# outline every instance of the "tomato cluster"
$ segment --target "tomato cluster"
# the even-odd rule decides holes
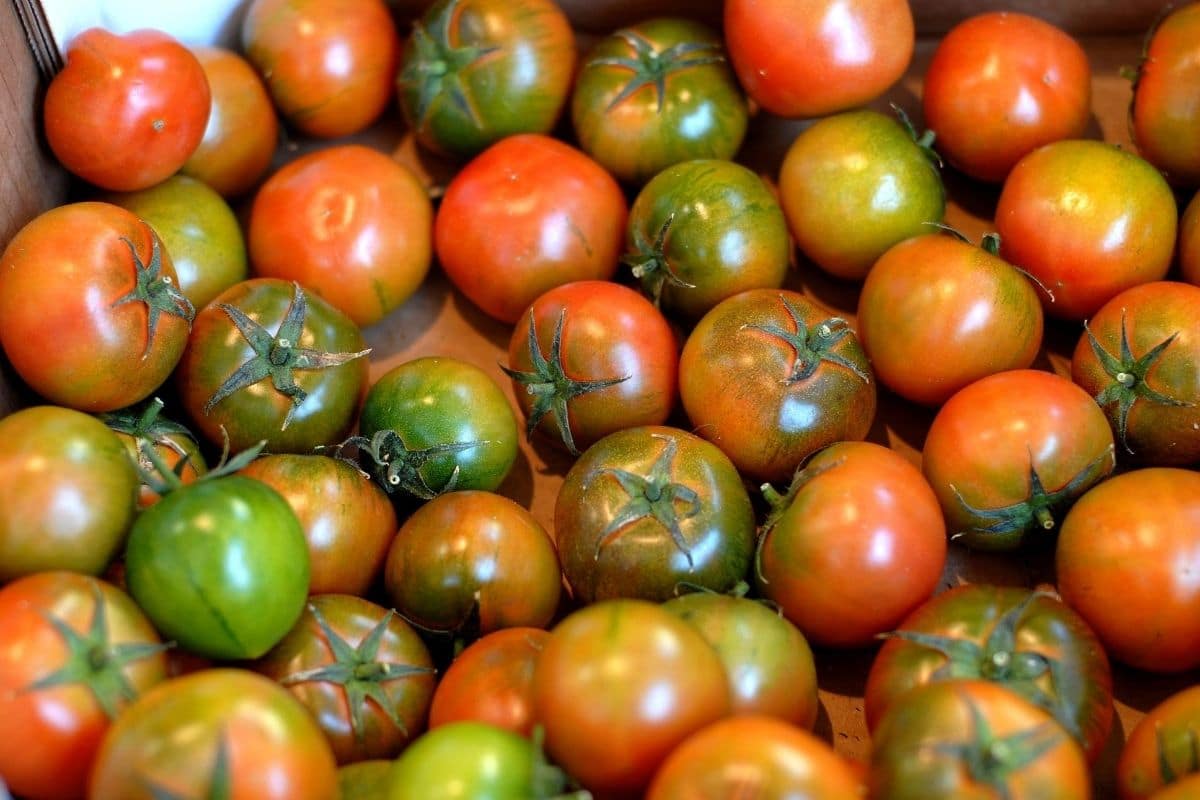
[[[1045,20],[1012,12],[975,13],[920,55],[907,0],[725,0],[722,26],[667,15],[587,36],[553,0],[436,0],[415,20],[381,0],[250,0],[238,50],[186,47],[165,33],[87,30],[72,41],[42,109],[47,144],[79,182],[73,201],[30,219],[0,254],[0,346],[30,403],[0,419],[0,788],[23,798],[421,798],[872,798],[1180,798],[1200,791],[1200,700],[1183,686],[1200,666],[1200,197],[1178,211],[1200,182],[1199,4],[1165,15],[1151,32],[1128,100],[1133,148],[1088,137],[1096,75],[1080,42]],[[870,763],[848,760],[829,740],[831,693],[861,696]],[[1123,675],[1168,675],[1123,747],[1113,738]],[[745,144],[783,130],[788,141],[762,174]],[[998,229],[976,246],[948,224],[982,218]],[[919,104],[895,86],[905,74],[921,78]]]

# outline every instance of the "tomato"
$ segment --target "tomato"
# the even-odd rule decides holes
[[[52,152],[69,171],[100,187],[117,191],[131,191],[151,186],[176,173],[201,142],[210,112],[211,94],[204,71],[191,51],[162,31],[143,29],[122,35],[93,27],[73,37],[68,44],[66,67],[50,81],[43,104],[44,131]]]
[[[393,761],[389,759],[374,759],[341,766],[338,771],[339,796],[347,800],[386,800]]]
[[[612,278],[617,268],[627,216],[627,203],[618,184],[599,164],[572,147],[543,135],[525,134],[505,138],[473,159],[449,182],[435,219],[435,248],[438,261],[453,284],[486,314],[508,324],[515,323],[537,297],[554,287],[577,280]]]
[[[114,431],[137,466],[139,475],[155,472],[155,465],[143,452],[143,448],[152,448],[161,460],[185,483],[191,483],[207,471],[207,466],[193,435],[187,428],[160,415],[164,403],[158,397],[140,406],[104,414],[99,417],[109,429]],[[140,509],[156,503],[160,495],[142,478],[136,503]]]
[[[105,736],[90,779],[88,797],[94,800],[158,800],[188,797],[251,797],[261,800],[330,800],[338,796],[336,763],[316,723],[286,690],[262,676],[242,670],[212,669],[169,681],[140,696],[120,717]]]
[[[112,719],[140,693],[166,678],[164,649],[153,627],[127,594],[103,581],[69,572],[44,572],[20,579],[0,589],[0,628],[5,632],[0,651],[0,774],[15,794],[37,799],[82,797],[97,748]]]
[[[798,471],[785,497],[766,486],[765,491],[773,509],[760,533],[755,575],[762,594],[779,605],[785,615],[811,640],[822,645],[857,646],[870,644],[878,634],[886,632],[932,595],[941,577],[946,557],[946,536],[937,499],[917,469],[902,456],[882,446],[866,442],[840,442],[821,451]]]
[[[680,361],[680,383],[683,405],[697,433],[720,447],[744,476],[755,481],[787,481],[806,456],[835,441],[864,439],[875,417],[876,391],[869,366],[856,337],[846,321],[827,312],[796,291],[763,289],[741,293],[718,304],[698,323],[686,341]]]
[[[718,655],[691,625],[657,606],[641,600],[612,600],[596,603],[574,612],[553,628],[534,669],[534,704],[536,717],[545,728],[547,753],[592,793],[638,793],[647,786],[661,762],[692,733],[730,713],[728,680]]]
[[[873,266],[859,294],[857,317],[859,339],[880,382],[906,399],[935,407],[972,382],[993,373],[1031,367],[1041,347],[1044,323],[1042,309],[1033,285],[1017,270],[995,255],[996,239],[986,238],[982,248],[944,234],[928,234],[903,241],[889,249]]]
[[[53,403],[91,412],[116,410],[142,400],[162,384],[181,357],[195,310],[177,288],[177,277],[168,253],[152,228],[129,211],[107,203],[85,202],[60,206],[40,214],[20,229],[0,256],[0,344],[15,370],[35,391]]]
[[[1122,800],[1141,800],[1164,797],[1158,791],[1165,786],[1180,786],[1189,780],[1194,788],[1200,768],[1200,745],[1197,740],[1197,727],[1200,723],[1200,686],[1194,686],[1175,693],[1149,710],[1128,735],[1117,763],[1117,786]],[[1187,792],[1180,792],[1179,800],[1188,797]]]
[[[350,432],[368,380],[367,353],[361,333],[351,320],[327,302],[300,287],[278,279],[262,278],[242,282],[223,292],[197,315],[188,344],[174,376],[184,407],[197,429],[211,442],[221,443],[227,434],[230,448],[241,451],[264,439],[272,452],[303,452],[338,442]]]
[[[440,495],[416,510],[401,527],[389,549],[384,575],[386,590],[396,609],[407,619],[427,630],[456,632],[465,636],[484,634],[506,627],[544,627],[551,621],[558,604],[561,582],[558,561],[551,538],[531,514],[509,498],[483,491],[458,491]]]
[[[745,578],[754,550],[755,521],[750,499],[733,464],[717,447],[697,436],[673,428],[654,426],[634,428],[610,434],[589,448],[569,470],[559,490],[554,515],[555,539],[566,579],[576,600],[586,602],[630,596],[660,602],[673,596],[680,582],[720,592],[728,591]]]
[[[895,703],[911,688],[931,682],[963,679],[988,680],[1012,691],[1051,714],[1078,740],[1091,762],[1099,758],[1106,744],[1113,719],[1112,676],[1108,660],[1098,639],[1082,618],[1052,595],[1020,588],[975,584],[955,587],[934,597],[904,620],[879,651],[868,675],[864,696],[867,724],[873,731]]]
[[[256,670],[287,687],[310,711],[328,740],[339,764],[396,756],[424,727],[434,687],[433,663],[427,648],[413,628],[389,610],[352,595],[330,594],[313,597],[293,629],[254,666]]]
[[[748,125],[747,104],[728,64],[720,36],[707,26],[689,19],[662,17],[624,28],[597,42],[582,60],[572,94],[571,113],[574,130],[583,149],[622,181],[640,185],[667,166],[692,159],[732,159],[740,147]]]
[[[240,55],[232,51],[215,47],[194,47],[193,52],[203,69],[211,90],[211,110],[202,140],[180,170],[183,174],[202,181],[225,197],[236,197],[254,188],[270,167],[278,142],[278,121],[269,95],[254,68]]]
[[[389,546],[397,528],[396,513],[385,492],[349,463],[324,455],[271,454],[259,457],[241,470],[241,474],[254,478],[272,487],[288,502],[301,524],[307,543],[311,568],[309,593],[313,595],[331,593],[365,595],[381,570]]]
[[[432,206],[422,184],[411,171],[387,155],[360,145],[345,145],[319,150],[294,160],[269,177],[255,195],[248,226],[248,246],[255,275],[297,281],[363,326],[374,324],[405,302],[420,286],[429,269],[432,256]]]
[[[1158,465],[1188,465],[1200,459],[1200,333],[1200,288],[1188,284],[1163,281],[1132,287],[1112,299],[1093,316],[1076,346],[1072,362],[1072,379],[1092,395],[1105,410],[1123,455],[1128,455],[1140,463]]]
[[[678,347],[673,331],[661,313],[636,292],[618,284],[599,281],[578,281],[555,288],[540,296],[528,309],[527,321],[513,330],[508,349],[508,374],[527,423],[527,436],[539,429],[575,455],[612,432],[642,425],[659,425],[668,418],[677,397]]]
[[[549,634],[545,630],[529,627],[513,627],[495,631],[480,638],[462,650],[444,672],[435,689],[429,715],[430,729],[453,722],[476,721],[485,723],[528,737],[533,733],[535,722],[533,715],[533,675],[535,664]]]
[[[132,523],[139,484],[137,472],[121,441],[98,420],[71,409],[38,405],[18,411],[0,419],[0,583],[43,570],[65,569],[94,575],[101,573],[120,547]]]
[[[241,29],[241,44],[246,57],[262,76],[274,104],[287,122],[309,137],[334,138],[359,132],[378,119],[392,98],[394,77],[399,55],[399,40],[386,3],[381,0],[253,0],[247,6]]]
[[[936,493],[952,538],[970,547],[988,550],[1012,550],[1054,529],[1061,513],[1091,486],[1105,479],[1115,467],[1115,447],[1106,416],[1087,393],[1063,377],[1035,370],[1013,370],[986,377],[961,390],[948,400],[931,423],[923,449],[923,472]]]
[[[1196,141],[1195,132],[1200,124],[1200,91],[1197,86],[1200,76],[1200,9],[1186,4],[1165,14],[1151,32],[1135,79],[1130,114],[1131,132],[1139,153],[1148,161],[1164,172],[1170,183],[1193,188],[1200,185],[1200,142]]]
[[[1161,175],[1146,161],[1113,145],[1091,140],[1068,140],[1048,144],[1021,159],[1006,179],[996,207],[995,223],[1002,240],[1001,257],[1030,274],[1048,290],[1042,298],[1047,314],[1076,321],[1090,316],[1115,295],[1137,284],[1163,279],[1172,260],[1177,224],[1177,210],[1171,190]]]
[[[1197,192],[1187,206],[1180,220],[1178,234],[1178,255],[1182,279],[1194,285],[1200,285],[1200,198],[1200,192]]]
[[[732,713],[770,716],[810,730],[816,722],[819,709],[816,674],[812,651],[804,637],[782,614],[763,603],[741,597],[701,591],[681,595],[664,603],[662,607],[694,626],[718,654],[725,668],[730,691]]]
[[[631,268],[644,293],[667,313],[675,312],[688,319],[696,320],[719,302],[739,292],[756,288],[779,288],[788,270],[791,248],[786,222],[773,192],[762,178],[743,166],[727,161],[700,159],[676,164],[655,175],[636,197],[629,218],[626,253],[622,261]]]
[[[1150,468],[1129,472],[1104,482],[1084,495],[1064,520],[1056,553],[1057,585],[1064,600],[1092,626],[1112,658],[1138,668],[1158,672],[1177,672],[1200,666],[1200,590],[1191,574],[1200,569],[1200,476],[1193,471],[1171,468]]]
[[[125,553],[126,575],[130,592],[159,630],[201,656],[226,659],[255,658],[264,654],[288,632],[302,612],[308,591],[310,567],[303,531],[291,508],[277,492],[257,480],[237,475],[218,476],[215,470],[208,478],[172,491],[138,517],[130,533]]]
[[[1152,795],[1150,800],[1190,800],[1195,797],[1200,790],[1200,775],[1193,774],[1180,779],[1168,785]]]
[[[452,358],[426,357],[399,364],[380,377],[371,388],[362,407],[359,427],[361,436],[354,440],[372,461],[376,480],[390,493],[399,492],[423,499],[457,489],[495,490],[502,484],[516,459],[519,435],[515,416],[507,398],[488,374],[475,365]]]
[[[880,256],[899,241],[928,232],[930,223],[941,223],[945,209],[945,192],[933,155],[924,139],[917,141],[911,126],[869,109],[841,113],[821,120],[804,130],[787,149],[779,176],[780,198],[791,232],[803,253],[825,271],[841,279],[862,280]]]
[[[800,798],[815,800],[854,800],[860,796],[858,779],[847,764],[824,742],[803,730],[772,718],[752,715],[740,716],[713,723],[690,736],[673,751],[657,771],[646,795],[646,800],[726,800],[745,797]]]
[[[418,141],[436,152],[459,156],[472,156],[504,137],[520,133],[549,133],[557,121],[570,88],[575,59],[575,42],[568,18],[552,0],[442,0],[431,5],[414,25],[396,80],[401,107]]]
[[[731,62],[744,89],[759,105],[774,114],[786,117],[819,117],[869,103],[896,83],[909,65],[915,45],[914,21],[908,0],[730,0],[724,4],[724,31]]]
[[[152,187],[135,192],[107,195],[105,200],[131,211],[151,226],[160,238],[170,257],[177,276],[177,287],[195,308],[202,308],[221,292],[247,277],[248,270],[246,248],[241,229],[233,211],[217,192],[198,180],[177,174]]]
[[[978,681],[953,681],[920,686],[898,699],[873,736],[869,796],[881,800],[956,800],[969,797],[1002,797],[1014,800],[1077,800],[1091,796],[1088,766],[1078,742],[1045,711],[993,683]]]
[[[922,95],[925,124],[937,134],[938,149],[948,162],[970,176],[999,183],[1025,154],[1053,141],[1082,138],[1090,118],[1091,74],[1088,58],[1081,45],[1067,33],[1042,19],[1022,13],[1000,11],[974,15],[954,26],[938,44],[924,77]]]

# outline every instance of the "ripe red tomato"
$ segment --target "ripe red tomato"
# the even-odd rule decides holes
[[[535,726],[533,707],[533,675],[536,662],[550,633],[539,628],[515,627],[495,631],[480,638],[465,648],[442,674],[434,693],[429,715],[430,729],[453,722],[474,721],[485,723],[529,737]]]
[[[1194,686],[1175,693],[1149,710],[1129,734],[1121,751],[1117,765],[1117,785],[1121,800],[1159,800],[1169,795],[1159,793],[1161,788],[1189,782],[1193,790],[1200,784],[1200,763],[1197,759],[1197,730],[1200,725],[1200,686]],[[1194,796],[1184,791],[1170,797],[1181,800]]]
[[[69,171],[102,188],[118,191],[130,191],[149,187],[174,174],[200,144],[210,112],[211,94],[203,68],[187,48],[163,32],[147,29],[119,35],[100,28],[90,28],[69,41],[66,67],[54,77],[47,89],[43,108],[44,128],[51,150]]]
[[[435,248],[438,259],[450,280],[483,312],[506,323],[514,324],[537,297],[554,287],[577,280],[606,280],[615,273],[624,239],[627,205],[619,185],[601,166],[580,151],[544,135],[526,134],[505,138],[469,162],[448,185],[435,219]]]
[[[1200,125],[1200,7],[1188,4],[1177,8],[1161,19],[1150,35],[1135,81],[1130,116],[1132,134],[1140,155],[1164,172],[1171,184],[1186,187],[1200,186],[1200,138],[1194,134]]]
[[[1087,54],[1075,39],[1050,23],[1029,15],[1003,11],[975,15],[956,25],[941,39],[924,77],[922,95],[925,124],[936,133],[938,150],[953,166],[980,180],[1000,182],[1023,156],[1041,146],[1057,140],[1082,138],[1090,117],[1091,75]]]
[[[915,44],[914,22],[908,0],[729,0],[724,5],[724,30],[730,58],[741,84],[756,102],[774,114],[786,117],[817,117],[867,104],[887,91],[903,74],[910,62]]]

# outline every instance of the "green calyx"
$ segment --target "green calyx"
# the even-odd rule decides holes
[[[281,431],[287,428],[295,411],[307,397],[307,392],[295,382],[294,372],[325,369],[341,365],[370,354],[370,349],[352,353],[328,353],[300,347],[307,311],[307,302],[304,290],[295,281],[293,298],[276,333],[272,335],[240,309],[226,303],[216,306],[227,315],[256,353],[226,379],[206,402],[202,410],[207,414],[221,401],[239,391],[269,377],[276,391],[288,397],[292,403],[281,425]]]
[[[553,335],[549,357],[543,355],[537,334],[534,316],[530,310],[527,345],[532,368],[529,372],[515,370],[501,365],[501,369],[516,383],[535,399],[527,418],[526,435],[530,437],[546,415],[552,414],[557,424],[564,444],[572,455],[579,455],[571,429],[569,417],[569,402],[576,397],[607,388],[628,380],[631,376],[590,380],[577,380],[565,375],[562,356],[562,337],[567,309],[563,309],[558,317]]]
[[[195,442],[195,437],[185,426],[161,416],[165,403],[159,398],[155,397],[143,404],[108,413],[100,414],[99,418],[110,430],[133,437],[140,462],[139,466],[144,470],[153,470],[153,464],[142,456],[142,448],[148,445],[165,447],[173,451],[182,459],[190,456],[176,440],[177,437],[183,437]]]
[[[593,66],[613,66],[627,69],[632,72],[630,79],[605,109],[610,111],[645,86],[652,84],[655,88],[658,114],[662,112],[665,100],[665,80],[671,73],[694,67],[725,62],[725,56],[719,44],[699,42],[683,42],[661,51],[654,44],[632,29],[624,29],[612,34],[623,41],[632,51],[632,55],[591,58],[584,66],[584,70]]]
[[[222,732],[218,737],[216,751],[207,793],[202,800],[231,800],[233,775],[230,765],[229,743]],[[153,800],[191,800],[186,796],[180,795],[171,790],[154,783],[147,781],[146,783]]]
[[[176,462],[173,468],[167,465],[165,461],[149,442],[144,442],[139,448],[138,470],[142,482],[157,494],[163,496],[184,487],[182,474],[189,461],[190,454],[186,454]],[[217,465],[197,476],[196,482],[213,480],[234,474],[249,465],[262,451],[266,444],[266,440],[259,441],[256,445],[230,457],[228,436],[222,426],[223,442],[222,452]],[[150,467],[143,467],[142,463],[148,463]]]
[[[128,246],[134,262],[136,279],[134,288],[114,301],[111,306],[115,307],[129,303],[144,303],[147,313],[147,334],[142,359],[146,359],[151,351],[159,319],[162,314],[178,317],[186,321],[190,329],[195,315],[195,307],[180,290],[170,276],[162,274],[161,246],[157,237],[153,237],[150,264],[143,263],[132,241],[122,236],[121,241]]]
[[[1102,409],[1116,405],[1115,421],[1117,437],[1125,451],[1130,454],[1135,454],[1128,441],[1128,419],[1130,411],[1137,401],[1142,400],[1153,404],[1177,407],[1192,407],[1194,403],[1173,398],[1151,388],[1145,379],[1149,371],[1178,336],[1177,331],[1138,358],[1133,355],[1128,339],[1125,310],[1122,310],[1121,324],[1120,351],[1115,355],[1107,351],[1096,338],[1085,322],[1084,328],[1091,350],[1112,382],[1095,395],[1095,400]]]
[[[802,319],[799,311],[789,299],[781,295],[780,298],[796,330],[790,331],[776,325],[744,325],[741,330],[756,330],[778,338],[791,345],[795,352],[795,359],[789,374],[783,383],[791,385],[811,377],[823,362],[835,364],[851,371],[865,383],[870,383],[870,376],[860,367],[833,350],[851,331],[846,320],[835,317],[824,320],[816,325],[811,331]]]
[[[374,468],[376,482],[390,494],[402,492],[424,500],[428,500],[456,488],[462,468],[456,464],[450,476],[444,485],[436,489],[431,487],[420,471],[430,460],[442,456],[455,454],[490,443],[486,440],[477,440],[436,445],[421,449],[410,449],[396,430],[385,429],[376,432],[372,437],[355,436],[348,439],[335,449],[334,457],[341,458],[342,449],[348,446],[354,446],[371,461]]]
[[[643,291],[656,306],[660,305],[664,285],[669,284],[683,288],[695,288],[695,284],[688,283],[676,275],[666,254],[666,247],[669,232],[676,215],[672,212],[663,223],[652,242],[648,239],[640,228],[635,226],[633,233],[634,245],[633,252],[624,256],[620,261],[631,268],[633,276],[639,280]]]
[[[890,104],[900,123],[923,154],[932,164],[939,168],[944,166],[943,160],[934,148],[936,133],[930,129],[919,134],[905,111],[898,104],[892,103]]]

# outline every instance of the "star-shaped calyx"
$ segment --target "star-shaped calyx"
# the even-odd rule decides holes
[[[633,73],[627,83],[605,109],[610,111],[645,86],[652,84],[655,88],[658,114],[662,112],[666,95],[665,83],[667,76],[674,72],[694,67],[724,62],[725,57],[720,44],[701,42],[682,42],[663,50],[634,30],[622,29],[613,35],[624,41],[632,51],[632,55],[599,57],[592,58],[584,65],[584,69],[594,66],[613,66],[626,68]]]
[[[628,380],[630,376],[590,380],[577,380],[565,375],[562,356],[562,338],[567,312],[563,308],[558,317],[552,339],[549,358],[543,355],[537,336],[534,314],[530,310],[527,346],[532,368],[529,372],[520,371],[501,365],[501,369],[516,383],[535,399],[527,417],[526,433],[529,437],[547,414],[551,412],[559,428],[563,443],[571,454],[579,455],[570,426],[569,417],[569,402],[576,397],[612,386]]]
[[[135,269],[135,285],[129,292],[113,301],[113,307],[131,303],[144,303],[147,313],[147,329],[146,342],[142,355],[145,360],[151,351],[159,319],[162,314],[178,317],[186,321],[190,329],[195,315],[195,309],[192,303],[181,291],[170,276],[162,274],[161,246],[156,235],[152,239],[150,263],[146,264],[142,261],[133,242],[126,237],[121,238],[131,252]]]
[[[357,436],[349,438],[335,449],[334,456],[341,458],[342,449],[348,446],[354,446],[371,461],[374,467],[376,480],[388,493],[403,492],[426,501],[440,494],[452,491],[456,488],[461,469],[457,463],[444,486],[435,489],[430,486],[420,471],[430,459],[449,454],[454,454],[490,443],[486,440],[476,440],[464,442],[454,442],[418,449],[410,449],[397,431],[390,429],[384,429],[374,433],[371,437]]]
[[[328,353],[300,347],[307,311],[307,303],[304,291],[298,283],[293,283],[294,291],[293,298],[277,331],[274,336],[240,309],[225,303],[216,306],[227,315],[256,353],[224,381],[206,402],[203,409],[206,415],[220,402],[238,391],[269,377],[275,389],[289,398],[291,403],[280,429],[286,429],[295,411],[307,397],[307,392],[295,382],[294,371],[326,369],[369,355],[370,349],[352,353]]]
[[[1116,355],[1109,353],[1094,335],[1085,322],[1084,327],[1090,348],[1106,374],[1112,379],[1111,383],[1094,396],[1097,404],[1106,409],[1115,404],[1116,408],[1115,424],[1118,439],[1125,450],[1132,456],[1134,452],[1128,442],[1128,419],[1130,411],[1137,401],[1142,400],[1154,404],[1178,407],[1191,407],[1194,403],[1168,396],[1151,388],[1146,380],[1147,374],[1178,336],[1178,332],[1172,334],[1140,357],[1134,357],[1128,339],[1125,310],[1121,311],[1120,352]]]
[[[639,280],[643,291],[657,307],[660,303],[664,285],[669,284],[683,288],[695,288],[695,284],[688,283],[675,274],[666,253],[668,234],[676,216],[672,212],[664,221],[653,241],[649,241],[639,226],[635,226],[633,234],[633,252],[626,255],[621,259],[622,263],[630,267],[633,275]]]
[[[222,732],[218,735],[216,752],[208,788],[203,800],[231,800],[233,776],[230,761],[229,745],[225,736]],[[171,790],[152,782],[146,781],[153,800],[191,800],[191,798],[180,795]]]
[[[112,430],[132,437],[143,469],[150,470],[154,466],[140,454],[144,445],[158,445],[169,449],[182,459],[189,455],[174,437],[183,437],[194,442],[196,438],[185,426],[161,416],[164,405],[162,400],[156,397],[141,405],[99,415],[99,419]]]
[[[851,371],[865,383],[870,383],[870,375],[861,367],[833,350],[851,331],[846,320],[834,316],[820,322],[810,331],[793,302],[781,294],[780,299],[795,328],[793,332],[774,324],[759,325],[749,324],[742,326],[742,330],[756,330],[781,339],[792,347],[795,353],[795,359],[789,374],[784,380],[784,384],[791,385],[811,377],[823,362],[833,363]]]

